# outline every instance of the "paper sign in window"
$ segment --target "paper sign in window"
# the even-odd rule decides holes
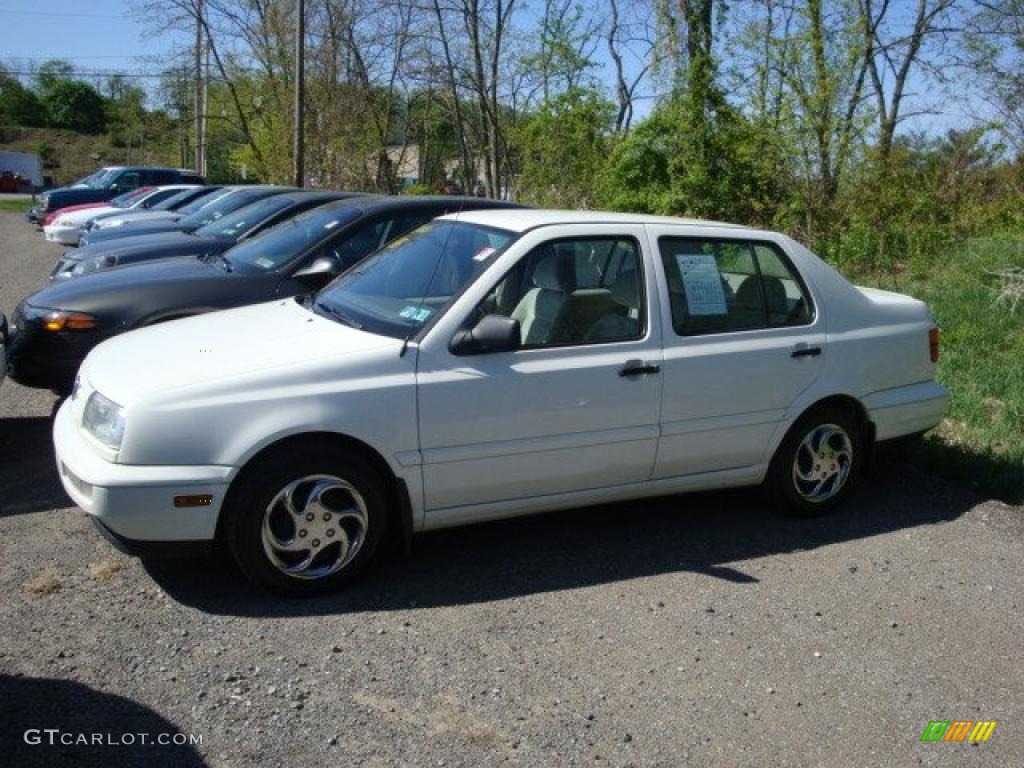
[[[714,256],[701,254],[699,255],[677,255],[676,258],[682,278],[688,311],[690,316],[726,315],[728,311],[722,281]]]

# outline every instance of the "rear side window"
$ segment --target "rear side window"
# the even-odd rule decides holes
[[[164,170],[154,170],[149,172],[152,183],[156,185],[163,185],[172,184],[178,181],[178,174],[172,171]]]
[[[685,336],[808,324],[813,317],[809,298],[793,267],[775,245],[743,241],[664,237],[659,239],[659,247],[668,282],[673,326],[677,334]]]

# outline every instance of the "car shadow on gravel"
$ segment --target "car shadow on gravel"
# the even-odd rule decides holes
[[[146,766],[150,768],[199,768],[207,765],[195,748],[187,742],[190,735],[154,711],[129,699],[101,692],[80,683],[63,680],[0,675],[0,747],[3,764],[20,768],[60,768],[64,766]],[[47,733],[45,729],[58,729],[60,733]],[[174,744],[184,738],[185,744]],[[98,737],[102,743],[91,743]]]
[[[955,519],[981,501],[978,497],[908,468],[895,458],[884,457],[859,494],[835,515],[809,520],[781,517],[756,489],[661,497],[629,503],[604,505],[435,532],[416,537],[409,558],[396,552],[349,590],[317,599],[291,600],[272,596],[251,586],[223,559],[151,561],[144,565],[154,580],[175,600],[212,614],[247,616],[308,616],[478,603],[676,572],[693,572],[734,583],[738,589],[760,579],[730,563],[804,550]]]
[[[70,506],[72,503],[63,490],[55,464],[52,434],[52,418],[41,416],[37,417],[0,418],[0,481],[0,517],[28,513]]]

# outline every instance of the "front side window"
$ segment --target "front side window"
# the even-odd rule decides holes
[[[731,240],[663,237],[658,240],[668,284],[673,327],[677,334],[684,336],[760,329],[770,327],[808,324],[811,320],[810,304],[805,291],[790,265],[773,245]]]
[[[408,338],[441,313],[454,298],[479,276],[500,252],[512,242],[515,234],[503,230],[452,220],[437,220],[394,240],[361,264],[338,279],[315,297],[314,308],[326,316],[370,332],[397,338]]]
[[[137,189],[141,183],[140,174],[137,172],[125,172],[114,180],[120,190],[130,190]]]
[[[519,320],[523,348],[537,348],[633,340],[642,338],[644,322],[641,258],[638,243],[630,237],[590,237],[555,241],[543,244],[529,253],[503,278],[478,307],[476,318],[492,313]]]

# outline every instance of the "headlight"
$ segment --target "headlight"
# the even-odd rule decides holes
[[[115,266],[116,266],[116,258],[108,256],[109,257],[96,258],[80,261],[72,270],[72,274],[77,276],[90,273]]]
[[[92,392],[85,406],[82,422],[83,428],[98,441],[104,445],[116,451],[120,450],[125,430],[125,416],[123,408],[97,392]]]

